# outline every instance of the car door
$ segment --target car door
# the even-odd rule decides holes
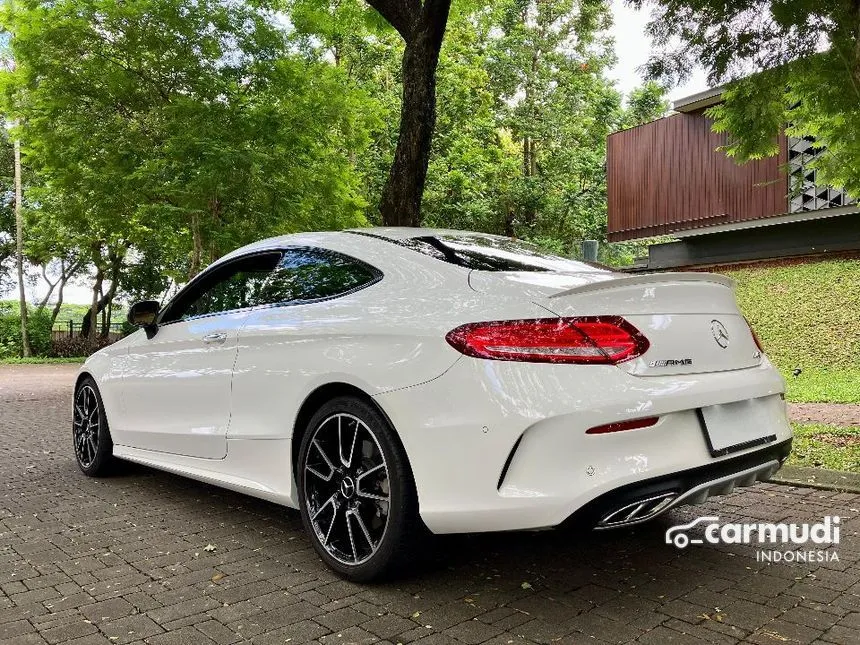
[[[261,291],[260,300],[267,304],[251,312],[240,332],[239,349],[233,382],[233,419],[229,432],[230,439],[280,439],[291,436],[293,418],[309,389],[322,378],[334,378],[333,373],[354,371],[356,362],[372,370],[375,362],[384,368],[388,366],[388,355],[366,351],[366,331],[356,332],[359,321],[366,317],[373,300],[371,287],[382,279],[382,272],[357,259],[323,248],[286,248],[281,262]]]
[[[138,332],[129,348],[123,379],[123,412],[115,435],[119,443],[136,448],[208,459],[223,459],[226,454],[226,435],[230,421],[231,381],[236,356],[238,333],[252,308],[258,304],[259,289],[280,259],[280,252],[266,252],[235,259],[207,271],[186,287],[160,314],[155,335]]]

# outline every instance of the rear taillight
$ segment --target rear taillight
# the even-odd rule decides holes
[[[760,352],[764,353],[764,349],[758,336],[748,319],[744,318],[749,328],[756,346]]]
[[[632,325],[619,316],[597,316],[593,317],[559,318],[485,322],[462,325],[447,334],[446,339],[453,347],[465,355],[487,359],[532,362],[591,364],[616,364],[642,355],[649,348],[649,341]]]
[[[585,434],[604,434],[650,427],[656,425],[659,420],[658,416],[612,423],[594,427],[587,430]]]

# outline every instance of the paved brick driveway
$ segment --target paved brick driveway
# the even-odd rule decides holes
[[[743,640],[763,644],[822,642],[844,644],[860,642],[859,496],[766,485],[690,511],[684,510],[639,530],[577,536],[552,532],[447,538],[439,541],[427,565],[411,579],[382,586],[355,585],[339,580],[321,565],[303,534],[297,514],[271,504],[135,466],[110,479],[90,480],[79,474],[71,455],[68,424],[70,369],[61,367],[0,368],[0,643],[190,643],[345,643],[401,642],[440,643],[732,643]],[[823,565],[758,564],[749,548],[693,546],[682,552],[661,543],[667,526],[705,514],[738,519],[813,520],[830,513],[844,516],[840,562]]]

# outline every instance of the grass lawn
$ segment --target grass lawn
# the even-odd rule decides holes
[[[30,358],[4,358],[0,359],[0,365],[41,364],[81,364],[87,359],[83,357],[67,357],[61,358],[39,357],[32,357]]]
[[[758,334],[769,357],[786,373],[798,367],[804,371],[826,369],[853,370],[860,371],[860,259],[831,259],[801,263],[786,262],[776,266],[751,266],[720,271],[737,281],[737,296],[740,307]]]
[[[760,337],[767,355],[780,369],[787,380],[787,400],[798,402],[860,403],[860,275],[860,259],[830,259],[800,263],[789,261],[775,265],[753,265],[716,271],[732,277],[737,283],[737,296],[740,307]],[[797,378],[791,374],[796,368],[802,370]]]
[[[839,403],[860,403],[860,367],[856,368],[805,369],[797,378],[790,373],[783,372],[786,381],[787,389],[786,400],[793,402],[805,403],[810,402]]]
[[[815,467],[854,472],[860,472],[860,427],[839,427],[815,424],[800,424],[792,423],[795,433],[792,452],[788,463],[796,466]]]

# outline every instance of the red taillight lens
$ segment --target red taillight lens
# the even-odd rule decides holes
[[[593,427],[587,430],[585,434],[603,434],[649,427],[656,425],[659,419],[658,417],[645,418],[627,421],[612,423],[600,426]]]
[[[744,318],[749,328],[756,346],[760,352],[765,353],[759,337],[750,323],[748,319]]]
[[[648,340],[632,325],[619,316],[588,317],[498,321],[466,324],[449,332],[446,339],[454,348],[468,356],[498,360],[537,362],[591,364],[615,364],[640,356],[649,348]]]

